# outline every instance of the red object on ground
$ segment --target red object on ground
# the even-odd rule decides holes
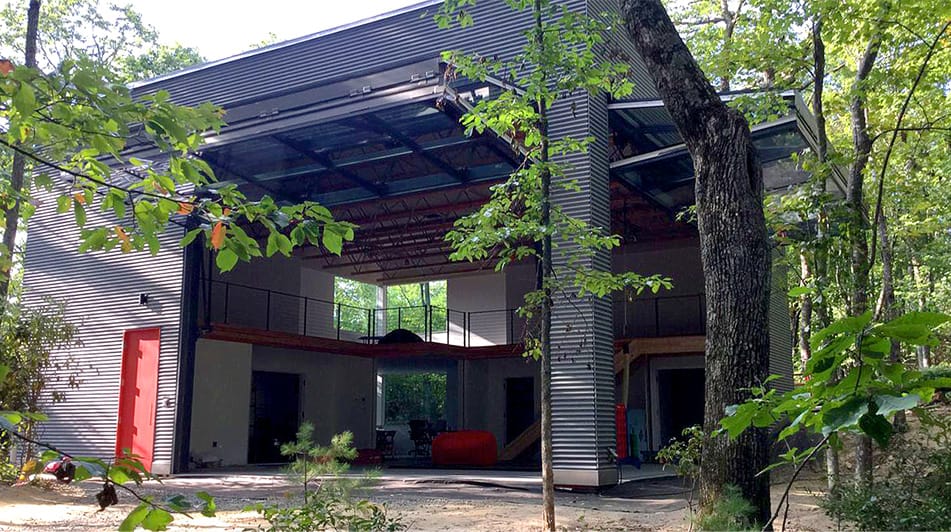
[[[624,459],[628,457],[628,440],[627,417],[626,405],[622,404],[617,404],[615,410],[616,432],[616,438],[617,456],[619,460]]]
[[[466,430],[462,431],[440,433],[432,442],[432,459],[434,465],[487,466],[495,465],[497,461],[497,443],[493,433],[485,431]]]
[[[375,449],[363,448],[365,449],[359,449],[357,456],[353,461],[353,465],[380,465],[383,461],[383,453]]]

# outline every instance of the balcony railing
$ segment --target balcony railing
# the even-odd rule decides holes
[[[530,326],[514,309],[463,311],[435,305],[404,306],[372,309],[235,283],[204,279],[201,293],[202,325],[207,326],[216,323],[308,336],[354,341],[373,342],[394,329],[407,329],[426,341],[466,347],[507,344],[521,342]],[[705,334],[705,302],[702,294],[685,296],[669,296],[654,298],[614,299],[614,330],[616,338],[652,337]]]
[[[201,293],[202,325],[217,323],[316,337],[355,341],[374,342],[391,330],[400,329],[409,330],[426,341],[467,347],[515,343],[520,339],[525,327],[525,320],[518,316],[515,309],[506,309],[475,311],[462,311],[436,305],[425,305],[378,308],[366,308],[241,284],[214,280],[204,280]]]
[[[691,295],[652,297],[637,297],[630,299],[619,297],[614,299],[614,330],[616,338],[658,337],[690,335],[702,335],[706,333],[705,294],[692,294]]]

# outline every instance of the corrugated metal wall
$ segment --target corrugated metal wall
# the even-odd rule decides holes
[[[773,386],[780,391],[787,391],[793,388],[792,341],[792,333],[789,318],[789,305],[787,295],[787,271],[781,262],[781,257],[779,253],[773,253],[774,266],[771,281],[771,289],[769,309],[770,353],[770,374],[782,375],[781,379],[774,382]]]
[[[72,359],[80,381],[78,388],[70,389],[65,378],[50,384],[51,389],[65,394],[66,400],[60,403],[46,403],[42,409],[51,419],[42,425],[42,438],[72,453],[107,458],[114,456],[123,334],[126,329],[161,327],[161,339],[154,461],[154,472],[168,472],[171,463],[177,381],[177,361],[182,270],[182,253],[176,242],[183,233],[174,225],[163,238],[162,249],[156,257],[146,252],[124,255],[117,251],[77,254],[79,230],[75,225],[72,214],[57,215],[54,194],[42,193],[37,195],[39,206],[29,224],[24,279],[24,305],[31,307],[42,306],[47,298],[66,301],[68,320],[78,326],[82,346],[53,354],[57,361]],[[90,207],[87,226],[97,226],[111,223]],[[149,305],[141,306],[138,301],[140,292],[149,294]]]
[[[615,445],[615,435],[613,409],[615,390],[613,366],[613,309],[609,298],[586,297],[580,300],[561,293],[555,297],[552,328],[553,453],[556,484],[598,486],[616,482],[616,471],[609,461],[608,449]],[[553,186],[552,199],[566,214],[588,222],[592,226],[610,228],[610,194],[609,185],[607,96],[580,95],[556,105],[551,115],[552,137],[571,136],[575,138],[594,137],[588,153],[572,155],[565,160],[570,166],[564,179],[577,181],[578,191]],[[583,265],[599,271],[611,271],[610,252],[599,252]],[[557,245],[554,256],[556,266],[565,263],[577,249],[563,241]]]
[[[140,85],[135,90],[139,94],[165,89],[170,91],[175,101],[188,104],[210,101],[224,107],[272,96],[275,86],[287,93],[323,83],[415,59],[435,58],[446,49],[458,49],[490,56],[512,57],[524,43],[522,34],[530,21],[529,12],[514,12],[501,0],[482,0],[471,10],[475,23],[471,28],[438,29],[430,15],[436,13],[436,2],[389,17],[344,30],[324,32],[292,44],[282,45],[250,53],[244,57]],[[639,97],[654,97],[653,87],[642,66],[636,73]],[[563,2],[572,9],[584,9],[585,0],[570,0]],[[618,5],[610,0],[603,5]]]

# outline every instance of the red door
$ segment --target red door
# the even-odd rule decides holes
[[[124,334],[116,444],[116,455],[121,456],[127,450],[138,457],[150,472],[153,459],[155,424],[155,414],[157,403],[158,364],[160,343],[160,328],[127,330]]]

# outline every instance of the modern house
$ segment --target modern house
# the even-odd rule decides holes
[[[444,79],[440,52],[452,48],[509,58],[522,47],[528,16],[514,13],[500,0],[482,0],[473,11],[474,27],[439,30],[430,17],[438,2],[430,1],[379,17],[198,66],[136,85],[137,95],[165,89],[182,105],[210,101],[226,109],[227,126],[210,138],[201,156],[223,180],[239,183],[251,198],[265,193],[283,201],[316,200],[332,209],[337,218],[359,224],[355,239],[340,258],[308,247],[287,258],[260,259],[221,275],[202,245],[177,246],[183,229],[171,225],[159,254],[76,253],[78,229],[58,218],[54,202],[42,200],[31,222],[24,281],[26,305],[39,305],[46,297],[65,299],[84,345],[56,355],[72,358],[81,372],[76,389],[57,382],[68,399],[48,406],[44,437],[77,454],[110,457],[120,448],[132,447],[156,473],[183,472],[210,457],[226,466],[277,461],[275,442],[287,440],[302,419],[314,421],[319,439],[350,429],[358,447],[374,448],[380,428],[405,426],[390,414],[386,387],[390,375],[431,374],[443,376],[438,417],[446,427],[492,431],[504,460],[531,453],[538,434],[538,367],[520,356],[523,320],[513,312],[535,281],[534,264],[520,264],[496,273],[490,264],[450,262],[443,236],[456,218],[475,210],[520,161],[503,138],[465,133],[458,120],[472,102],[504,91],[498,83]],[[705,301],[696,227],[676,216],[694,201],[691,160],[642,65],[635,61],[635,94],[619,102],[605,96],[575,95],[553,109],[552,134],[595,138],[588,153],[572,157],[569,177],[579,183],[578,191],[559,190],[554,200],[570,214],[623,236],[621,248],[595,257],[592,268],[669,275],[675,287],[659,294],[559,301],[554,309],[553,416],[555,480],[558,485],[596,487],[615,483],[616,404],[624,404],[641,451],[657,450],[682,428],[702,418]],[[788,115],[753,128],[769,191],[781,191],[807,178],[790,157],[811,145],[809,117],[797,95],[790,93]],[[771,371],[785,376],[778,386],[791,386],[790,336],[782,275],[774,275]],[[445,304],[388,306],[386,287],[439,281],[446,290]],[[341,277],[379,287],[377,301],[363,307],[334,299]],[[423,342],[390,344],[375,341],[395,328],[412,330]],[[608,0],[567,0],[570,9],[599,11],[612,6]],[[161,153],[140,145],[137,156],[160,161]],[[395,444],[407,448],[408,434],[400,433]],[[634,57],[629,42],[615,43]]]

